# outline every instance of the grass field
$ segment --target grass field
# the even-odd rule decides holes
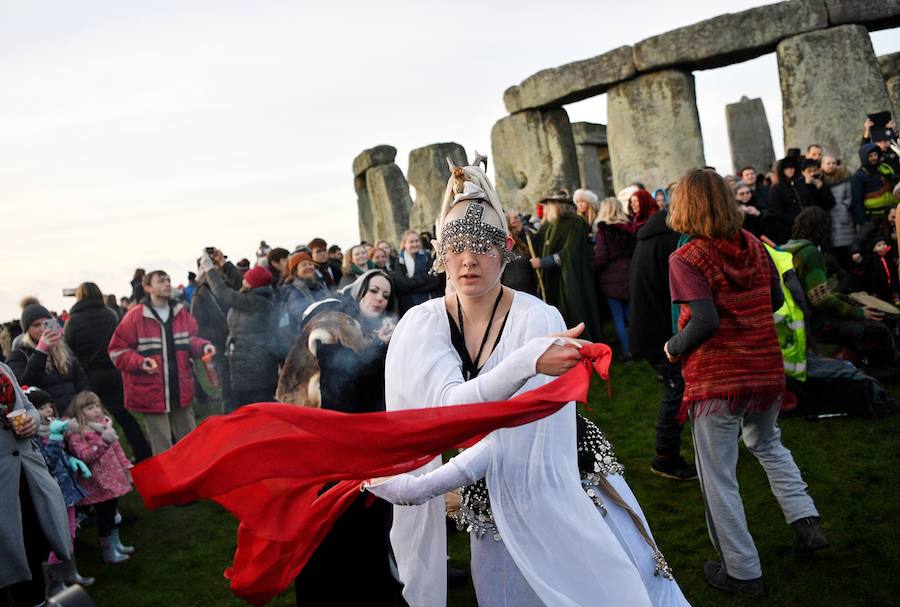
[[[737,471],[749,524],[759,549],[768,593],[762,604],[785,606],[865,606],[897,604],[900,588],[897,569],[900,564],[900,482],[899,415],[882,419],[841,418],[812,422],[796,417],[782,420],[783,442],[793,453],[819,509],[832,548],[812,555],[796,556],[791,549],[792,531],[785,523],[762,469],[744,448]],[[99,578],[90,591],[98,607],[221,606],[245,604],[231,596],[221,572],[229,565],[236,543],[236,523],[228,513],[208,502],[147,513],[135,492],[123,499],[120,509],[131,521],[122,526],[122,539],[137,547],[137,554],[128,562],[113,566],[101,564],[94,528],[79,532],[76,551],[81,572]],[[589,416],[606,431],[626,469],[626,477],[640,501],[656,537],[688,599],[697,607],[744,604],[707,586],[700,571],[705,560],[716,557],[706,531],[698,483],[663,480],[650,474],[648,467],[654,444],[654,420],[662,389],[645,363],[631,363],[612,367],[612,399],[598,380],[592,388]],[[451,534],[451,556],[458,565],[468,564],[467,535]],[[451,606],[476,605],[471,586],[451,593]],[[294,605],[291,590],[276,599],[271,605]],[[684,430],[684,453],[691,454],[690,434]],[[361,589],[360,604],[367,604]]]

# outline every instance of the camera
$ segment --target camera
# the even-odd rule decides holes
[[[205,247],[205,251],[208,255],[212,256],[215,251],[215,247]]]

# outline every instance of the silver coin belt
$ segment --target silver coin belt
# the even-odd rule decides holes
[[[603,433],[593,422],[579,415],[578,422],[577,451],[582,487],[602,514],[606,516],[606,509],[594,484],[599,475],[624,474],[624,466],[617,460],[612,446]],[[485,479],[481,479],[460,489],[461,506],[458,512],[450,515],[456,522],[457,529],[474,533],[479,539],[488,533],[495,541],[502,541],[494,520],[490,505],[489,494]]]

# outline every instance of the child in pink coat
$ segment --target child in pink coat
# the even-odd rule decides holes
[[[70,452],[85,463],[91,471],[91,477],[80,484],[88,495],[79,504],[84,505],[93,505],[98,518],[98,532],[105,562],[116,563],[127,560],[134,551],[133,547],[123,545],[120,540],[118,527],[115,522],[118,499],[131,491],[131,478],[129,470],[132,465],[125,455],[114,427],[98,396],[88,390],[76,395],[71,402],[68,414],[79,425],[68,434],[68,443]]]

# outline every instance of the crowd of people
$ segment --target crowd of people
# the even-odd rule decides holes
[[[18,605],[38,605],[69,583],[91,584],[75,568],[74,539],[79,521],[89,516],[96,522],[104,563],[117,564],[136,554],[119,537],[117,500],[131,490],[130,467],[170,449],[195,429],[194,402],[220,396],[224,415],[253,403],[278,401],[354,413],[501,400],[537,387],[576,365],[582,343],[614,339],[617,359],[648,361],[663,384],[650,471],[663,478],[700,481],[710,535],[720,559],[705,566],[704,576],[714,587],[756,598],[763,593],[762,572],[734,478],[739,439],[759,458],[802,553],[828,547],[818,513],[789,451],[782,446],[776,418],[814,392],[817,380],[841,381],[867,404],[860,413],[872,415],[891,403],[876,379],[900,378],[895,337],[899,312],[897,217],[900,169],[894,122],[877,127],[867,120],[855,173],[818,144],[790,152],[773,167],[747,167],[724,177],[704,166],[653,192],[637,181],[603,201],[588,189],[550,193],[528,214],[506,210],[479,166],[454,168],[434,233],[407,231],[398,242],[361,242],[345,250],[318,237],[290,249],[261,243],[254,260],[233,261],[216,247],[202,249],[185,285],[174,287],[167,271],[136,269],[129,296],[117,300],[89,281],[79,285],[72,309],[57,316],[32,297],[23,299],[19,325],[0,334],[0,406],[3,410],[0,444],[20,459],[0,470],[17,491],[3,491],[0,589]],[[439,458],[419,470],[369,483],[377,505],[361,493],[295,580],[298,604],[334,599],[341,580],[350,551],[377,604],[443,605],[448,576],[444,494],[458,495],[452,516],[471,536],[473,578],[480,604],[551,605],[559,595],[580,603],[589,595],[624,604],[687,605],[601,430],[569,406],[543,420],[492,435],[443,465]],[[577,572],[562,540],[577,537],[607,570]],[[544,519],[537,532],[518,501],[527,493]],[[690,419],[695,454],[682,455],[681,434]],[[126,458],[114,421],[133,456]],[[20,409],[24,423],[6,417]]]

